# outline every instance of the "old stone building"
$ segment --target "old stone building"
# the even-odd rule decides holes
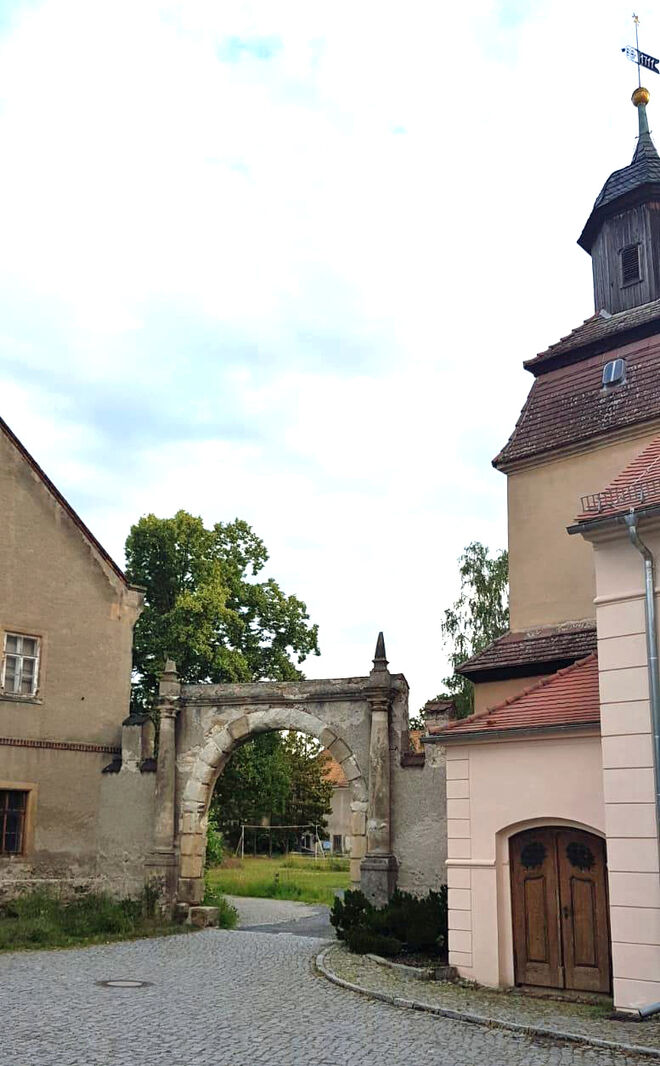
[[[2,647],[0,706],[0,888],[6,892],[27,883],[113,884],[120,891],[132,890],[143,882],[144,849],[154,791],[154,773],[136,771],[126,798],[138,801],[135,817],[120,806],[116,775],[103,773],[104,768],[121,760],[122,721],[129,713],[132,635],[142,598],[4,422],[0,421],[0,639]]]
[[[654,562],[660,549],[658,473],[660,417],[660,161],[650,137],[646,115],[647,91],[639,88],[632,97],[638,112],[639,134],[632,164],[611,175],[596,201],[579,241],[593,263],[595,314],[566,337],[524,364],[535,380],[514,431],[493,464],[508,477],[511,631],[464,665],[461,671],[476,684],[475,715],[439,730],[431,740],[446,746],[450,925],[450,959],[464,976],[491,985],[527,984],[613,993],[617,1008],[633,1010],[660,999],[660,887],[658,851],[660,800],[660,715]]]

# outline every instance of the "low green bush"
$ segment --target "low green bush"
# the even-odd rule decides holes
[[[432,891],[422,898],[397,890],[386,905],[380,908],[374,907],[360,891],[347,891],[343,900],[337,898],[332,907],[330,919],[340,940],[345,940],[350,950],[359,953],[368,953],[397,955],[402,951],[432,955],[445,955],[447,947],[447,887],[442,885],[439,891]],[[379,939],[380,949],[372,946],[365,949],[364,944],[374,944],[374,938]],[[383,944],[386,940],[391,946],[389,952]]]
[[[178,932],[182,930],[157,913],[158,889],[154,886],[147,886],[138,898],[114,899],[106,894],[86,892],[67,900],[50,890],[35,890],[0,905],[0,950],[13,950],[29,947],[59,947],[83,943]]]
[[[218,927],[224,929],[234,929],[238,921],[238,913],[235,907],[229,903],[218,889],[210,885],[208,879],[205,879],[205,892],[203,905],[217,907],[219,912],[218,917]]]
[[[349,931],[346,935],[346,943],[351,952],[359,954],[374,954],[389,957],[399,955],[403,949],[403,943],[394,937],[381,934],[362,928],[356,928]]]

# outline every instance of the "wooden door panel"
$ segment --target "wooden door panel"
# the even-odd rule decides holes
[[[545,963],[549,962],[549,950],[546,909],[546,898],[547,886],[545,877],[526,877],[523,883],[526,944],[526,953],[528,962]]]
[[[577,830],[562,830],[557,832],[557,854],[561,919],[561,938],[566,988],[602,992],[610,992],[609,938],[605,851],[604,842],[591,834]]]
[[[575,965],[580,967],[587,966],[594,967],[598,965],[598,961],[596,937],[596,912],[595,887],[592,881],[573,876],[570,880],[571,892],[571,900],[570,907],[573,917],[573,957]],[[580,916],[580,920],[576,921],[574,916]]]
[[[510,853],[514,937],[515,979],[517,984],[532,984],[547,987],[561,987],[562,974],[560,952],[556,850],[553,830],[542,828],[523,832],[511,838]]]

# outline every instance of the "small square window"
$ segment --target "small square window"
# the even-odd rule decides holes
[[[38,637],[7,633],[5,637],[3,661],[2,666],[2,690],[5,694],[31,697],[37,693],[39,669],[40,642]]]

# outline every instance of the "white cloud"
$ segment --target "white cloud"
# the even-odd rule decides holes
[[[139,513],[186,507],[212,520],[241,516],[251,520],[270,548],[274,576],[304,599],[321,628],[322,658],[308,666],[316,675],[365,671],[379,627],[385,630],[392,667],[408,674],[415,708],[438,689],[444,667],[439,628],[440,611],[456,594],[456,556],[471,538],[499,546],[505,541],[505,484],[489,461],[508,436],[531,381],[519,364],[591,313],[590,264],[574,243],[607,174],[627,162],[634,148],[633,69],[618,52],[633,30],[617,3],[481,0],[443,15],[431,3],[305,3],[121,0],[109,9],[80,0],[45,0],[18,13],[0,41],[0,280],[8,296],[0,347],[2,413],[117,556],[128,526]],[[641,9],[643,41],[660,41],[660,16]],[[152,420],[143,440],[128,433],[142,418]]]

